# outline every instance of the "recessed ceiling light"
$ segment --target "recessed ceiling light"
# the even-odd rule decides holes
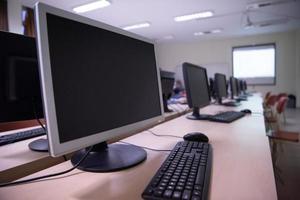
[[[134,29],[145,28],[150,26],[150,23],[148,22],[144,22],[142,23],[131,25],[124,27],[122,28],[125,30],[130,30]]]
[[[172,35],[167,35],[163,37],[163,39],[168,40],[174,39],[174,36]]]
[[[193,34],[196,36],[204,35],[204,32],[197,32]]]
[[[221,29],[215,29],[207,31],[195,32],[194,35],[197,36],[205,35],[210,34],[219,33],[223,30]]]
[[[219,29],[215,29],[210,31],[212,32],[210,33],[219,33],[223,30]]]
[[[211,11],[203,11],[205,12],[201,12],[187,15],[179,16],[178,16],[173,19],[177,22],[179,22],[191,20],[202,18],[206,18],[211,17],[213,16],[213,12]]]
[[[78,6],[73,8],[73,11],[77,13],[82,13],[90,11],[97,9],[106,7],[110,5],[111,3],[107,0],[99,0],[97,1],[96,1]]]

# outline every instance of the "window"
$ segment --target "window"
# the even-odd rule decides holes
[[[275,84],[276,73],[275,68],[275,64],[276,48],[275,44],[262,44],[262,45],[235,47],[233,49],[233,76],[237,78],[246,80],[248,84],[253,85]]]

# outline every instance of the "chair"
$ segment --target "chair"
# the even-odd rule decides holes
[[[267,118],[274,117],[275,113],[274,115],[275,111],[275,108],[274,108],[277,101],[277,95],[270,95],[266,100],[264,103],[263,108],[264,106],[264,114],[265,118]]]
[[[271,108],[271,114],[266,114],[265,117],[265,121],[267,124],[269,128],[274,129],[272,126],[274,123],[276,126],[275,130],[276,129],[279,130],[280,128],[280,119],[282,115],[284,119],[284,123],[286,123],[285,110],[288,98],[286,96],[282,96],[279,100],[274,102],[270,102],[270,106],[275,106],[275,110]],[[279,99],[276,97],[274,97],[274,99]],[[270,96],[269,100],[271,98]]]

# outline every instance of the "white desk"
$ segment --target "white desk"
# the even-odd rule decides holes
[[[46,136],[38,137],[22,141],[14,143],[8,145],[0,146],[0,182],[6,182],[18,179],[36,172],[47,168],[62,162],[65,160],[62,157],[58,158],[54,158],[50,157],[49,153],[31,151],[28,147],[29,143],[40,138],[46,138]],[[174,112],[166,113],[165,116],[165,121],[170,120],[175,118],[188,112],[189,110],[187,105],[177,104],[179,105],[171,105],[170,108],[175,107]],[[39,128],[39,126],[34,126],[36,127],[27,128],[4,132],[0,132],[0,137],[1,135],[12,134],[24,130],[29,130],[35,128]]]
[[[197,131],[205,133],[209,137],[213,150],[213,161],[210,192],[210,199],[235,200],[243,200],[247,199],[252,200],[272,200],[277,199],[273,169],[268,139],[265,134],[264,120],[262,115],[258,114],[252,114],[240,119],[230,124],[225,124],[213,122],[188,120],[183,116],[159,125],[151,129],[153,131],[158,134],[169,134],[181,136],[189,132]],[[147,151],[148,155],[147,160],[138,166],[122,171],[110,173],[93,173],[76,170],[68,174],[48,180],[27,184],[4,188],[0,188],[0,196],[2,200],[27,199],[85,199],[89,200],[96,199],[113,199],[117,200],[124,199],[128,200],[141,199],[141,193],[169,153],[163,152],[159,152]],[[179,139],[166,137],[157,137],[146,131],[123,140],[124,141],[153,148],[162,149],[172,149]],[[234,109],[239,110],[244,108],[248,108],[258,112],[262,111],[261,102],[261,98],[254,96],[242,106]],[[70,162],[65,162],[32,175],[26,178],[38,176],[61,171],[71,167]],[[212,114],[222,110],[229,110],[233,109],[216,105],[211,105],[201,110],[202,113]]]
[[[37,152],[31,151],[28,146],[29,143],[40,138],[44,138],[47,136],[38,137],[6,145],[0,147],[0,182],[5,182],[17,179],[33,173],[54,165],[65,161],[61,158],[53,158],[49,156],[49,153]],[[36,126],[31,128],[27,128],[15,130],[13,131],[1,132],[0,135],[12,134],[18,131],[25,130],[29,130],[33,128],[37,128]]]

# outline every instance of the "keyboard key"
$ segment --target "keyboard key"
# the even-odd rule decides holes
[[[190,200],[191,195],[191,191],[189,190],[184,190],[183,192],[182,199],[185,200]]]
[[[181,192],[179,191],[175,191],[173,194],[172,198],[175,199],[180,199],[181,197]]]

